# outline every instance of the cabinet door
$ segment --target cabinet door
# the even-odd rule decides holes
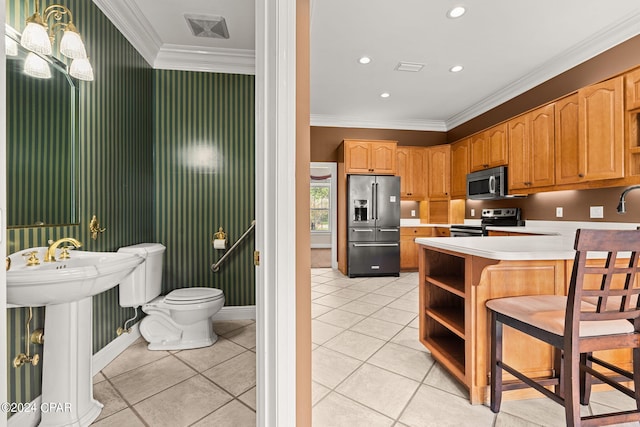
[[[428,195],[430,199],[441,199],[449,197],[450,177],[450,145],[440,145],[442,146],[430,147],[428,149],[428,156],[429,160],[428,167],[429,178],[428,179]]]
[[[554,118],[555,104],[549,104],[530,113],[530,144],[529,177],[530,187],[536,187],[549,186],[555,184],[555,135]]]
[[[396,143],[376,142],[371,142],[371,164],[370,162],[371,172],[379,174],[388,174],[392,175],[396,174]]]
[[[397,174],[400,178],[400,196],[404,198],[410,196],[412,192],[412,181],[410,159],[410,155],[411,149],[406,147],[398,147],[396,150],[396,160]]]
[[[487,162],[485,154],[486,138],[486,132],[482,132],[471,137],[470,142],[469,156],[470,156],[470,171],[476,171],[484,169],[489,166]]]
[[[624,154],[623,75],[579,90],[579,137],[580,145],[583,151],[580,156],[584,166],[583,172],[587,180],[596,180],[616,178],[622,178],[624,174],[623,165]]]
[[[345,163],[345,167],[346,173],[363,174],[371,173],[370,161],[371,153],[371,143],[364,141],[344,141]]]
[[[576,183],[584,180],[584,174],[581,168],[578,128],[579,127],[578,110],[578,95],[574,94],[559,100],[555,102],[555,167],[556,185]]]
[[[630,72],[625,75],[625,86],[626,108],[628,110],[632,110],[640,108],[640,68]]]
[[[530,187],[529,174],[529,167],[530,145],[529,137],[530,117],[528,113],[511,120],[507,124],[509,144],[509,157],[508,186],[509,190],[526,189]]]
[[[493,167],[507,164],[508,158],[507,135],[507,131],[506,124],[500,124],[486,131],[486,140],[485,157],[488,167]]]
[[[414,270],[418,268],[418,254],[417,247],[414,236],[409,236],[405,237],[400,237],[400,270]]]
[[[427,148],[413,148],[411,151],[410,161],[411,167],[410,166],[412,181],[412,197],[416,200],[422,200],[426,198],[427,194],[427,190],[428,170],[429,170],[427,152]]]
[[[451,147],[451,190],[450,192],[452,197],[466,197],[466,176],[469,172],[469,138],[455,143]]]

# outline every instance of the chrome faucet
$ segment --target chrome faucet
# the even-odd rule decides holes
[[[622,214],[626,213],[625,202],[625,197],[628,192],[638,189],[640,189],[640,185],[635,185],[637,186],[632,186],[624,190],[621,194],[618,206],[617,207],[617,213]]]
[[[66,242],[71,243],[74,247],[78,248],[82,246],[82,243],[76,239],[68,237],[64,237],[53,242],[49,241],[50,245],[45,253],[44,262],[55,262],[56,260],[55,256],[55,252],[59,245]]]

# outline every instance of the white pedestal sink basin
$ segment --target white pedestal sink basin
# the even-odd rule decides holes
[[[44,263],[43,259],[47,248],[40,247],[23,250],[10,255],[11,267],[7,274],[7,300],[9,307],[32,306],[45,306],[45,340],[43,352],[42,406],[51,410],[43,411],[40,426],[87,426],[99,416],[103,405],[93,398],[92,375],[92,296],[116,286],[144,260],[133,253],[71,251],[70,259]],[[39,265],[27,266],[24,255],[35,251],[40,261]]]

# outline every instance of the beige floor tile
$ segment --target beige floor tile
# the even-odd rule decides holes
[[[312,381],[312,405],[315,405],[314,406],[331,391],[330,389],[314,381]]]
[[[359,322],[365,318],[364,316],[339,309],[335,309],[331,311],[318,317],[317,320],[326,323],[339,327],[346,329],[354,325]]]
[[[405,274],[401,273],[401,277],[396,280],[396,282],[401,283],[406,283],[415,285],[417,288],[419,281],[419,273],[417,272],[410,272],[412,273],[407,273]]]
[[[414,315],[418,315],[418,303],[409,299],[399,298],[387,305],[387,307],[402,310],[413,313]]]
[[[187,350],[183,350],[176,354],[176,356],[198,371],[202,372],[216,365],[234,357],[247,350],[245,348],[221,336],[212,346],[202,348]]]
[[[356,359],[323,347],[320,347],[312,352],[312,379],[322,385],[331,389],[335,387],[352,373],[360,366],[362,362]]]
[[[500,413],[507,413],[517,417],[546,427],[565,426],[565,416],[564,407],[547,398],[539,398],[535,399],[531,399],[512,401],[503,401],[501,405],[501,409]],[[581,410],[588,411],[587,407],[582,407]],[[588,415],[587,411],[583,415]]]
[[[342,353],[354,358],[364,361],[366,360],[385,344],[385,341],[359,333],[347,330],[328,341],[324,345],[325,347]]]
[[[251,319],[233,320],[229,320],[219,321],[214,318],[213,323],[213,328],[217,335],[223,335],[230,332],[250,325],[255,323],[255,320]]]
[[[198,375],[159,393],[135,405],[134,408],[149,426],[168,427],[188,426],[211,413],[233,399],[230,395],[202,376]]]
[[[397,286],[394,284],[384,286],[372,292],[374,293],[392,297],[397,298],[401,297],[406,294],[411,290],[404,286]]]
[[[461,398],[431,387],[422,385],[418,390],[398,420],[411,427],[493,427],[495,416],[488,407],[481,405],[471,405],[467,399]]]
[[[202,373],[221,387],[235,396],[239,396],[256,385],[256,354],[250,351],[247,351],[208,370]]]
[[[350,328],[351,331],[357,332],[376,338],[384,340],[388,340],[395,336],[399,331],[403,329],[403,326],[398,324],[389,322],[382,320],[369,317]]]
[[[146,398],[162,391],[197,374],[195,371],[173,356],[169,356],[136,369],[127,372],[116,377],[110,380],[114,386],[130,404],[135,404]]]
[[[419,316],[417,316],[406,326],[408,326],[415,329],[419,329]]]
[[[391,340],[391,342],[409,347],[419,351],[428,352],[426,348],[419,340],[419,330],[411,327],[405,327],[395,336]]]
[[[312,302],[311,307],[311,312],[312,318],[316,318],[321,315],[333,310],[333,308],[325,305],[317,304]]]
[[[501,413],[497,414],[496,421],[494,427],[543,427],[542,425],[520,418],[504,412],[499,412]]]
[[[313,300],[321,297],[325,295],[325,294],[318,292],[312,291],[311,294],[311,298],[312,302]]]
[[[127,403],[123,399],[108,381],[104,381],[94,385],[93,390],[94,398],[104,405],[104,406],[97,420],[103,419],[128,407]]]
[[[436,363],[429,372],[423,383],[441,390],[461,397],[465,399],[469,399],[469,394],[467,390],[444,369],[440,364]]]
[[[335,296],[352,300],[354,300],[363,296],[367,294],[366,293],[361,291],[350,289],[352,288],[348,288],[340,290],[332,294]]]
[[[93,378],[92,382],[94,385],[106,380],[106,379],[102,373],[100,372],[97,373],[97,374],[93,376]]]
[[[242,328],[231,331],[224,334],[224,337],[248,349],[252,348],[256,346],[256,326],[255,322]]]
[[[591,410],[589,415],[600,415],[619,411],[619,408],[614,408],[607,406],[598,404],[598,403],[593,402],[588,406]],[[623,423],[615,424],[615,426],[620,427],[636,427],[640,426],[640,422],[631,422],[627,423]],[[581,414],[583,416],[587,415],[583,411]],[[635,405],[634,407],[629,409],[635,409]]]
[[[113,378],[119,375],[163,358],[169,356],[170,353],[165,351],[149,351],[147,347],[148,343],[143,340],[141,341],[137,341],[131,345],[115,359],[100,372],[108,378]]]
[[[359,300],[364,302],[381,306],[384,306],[394,301],[396,299],[393,297],[386,296],[373,293],[370,293],[360,298]]]
[[[361,301],[352,301],[340,307],[339,309],[362,315],[368,316],[377,311],[382,307],[379,305],[372,304]]]
[[[595,403],[620,410],[631,410],[635,409],[635,401],[626,395],[620,392],[616,391],[605,391],[603,392],[592,392],[590,402]]]
[[[434,361],[430,354],[392,343],[387,343],[366,362],[420,382],[424,379],[427,373],[434,366]]]
[[[362,291],[360,292],[370,293],[386,285],[383,283],[372,283],[367,281],[363,281],[359,283],[357,283],[349,287],[349,289],[353,290]]]
[[[256,413],[238,401],[232,401],[223,407],[208,416],[197,423],[192,426],[194,427],[254,427],[256,424]]]
[[[334,279],[332,277],[328,277],[321,275],[313,275],[311,279],[311,284],[313,288],[316,285],[322,284],[330,281]]]
[[[238,399],[244,403],[255,411],[256,409],[256,387],[254,387],[249,390],[238,397]]]
[[[362,282],[365,279],[361,278],[348,278],[344,276],[340,278],[336,278],[330,282],[331,285],[336,286],[343,288],[350,288],[355,285]]]
[[[420,384],[418,382],[366,363],[336,388],[337,392],[366,406],[394,419],[398,417]]]
[[[313,291],[325,294],[331,294],[342,289],[341,287],[333,286],[329,284],[323,284],[312,287]]]
[[[382,308],[378,311],[371,315],[371,317],[376,318],[403,325],[407,325],[408,323],[412,321],[416,314],[415,312],[409,312],[392,308],[387,307]]]
[[[137,416],[131,409],[127,408],[108,417],[94,423],[90,426],[101,427],[145,427],[145,425]]]
[[[346,304],[352,300],[344,298],[338,297],[331,295],[326,295],[322,297],[314,300],[314,303],[323,305],[335,308],[337,308]]]
[[[313,343],[321,345],[339,334],[345,330],[339,327],[322,322],[316,319],[312,319],[312,341]]]
[[[313,410],[312,421],[313,427],[389,427],[393,425],[393,420],[358,403],[332,392],[315,406]]]

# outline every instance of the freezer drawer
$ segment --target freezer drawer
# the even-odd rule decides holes
[[[400,251],[399,242],[380,243],[374,242],[350,242],[348,246],[348,273],[349,277],[365,276],[399,276],[400,268]]]
[[[350,227],[349,229],[348,242],[374,242],[376,239],[376,227]]]

